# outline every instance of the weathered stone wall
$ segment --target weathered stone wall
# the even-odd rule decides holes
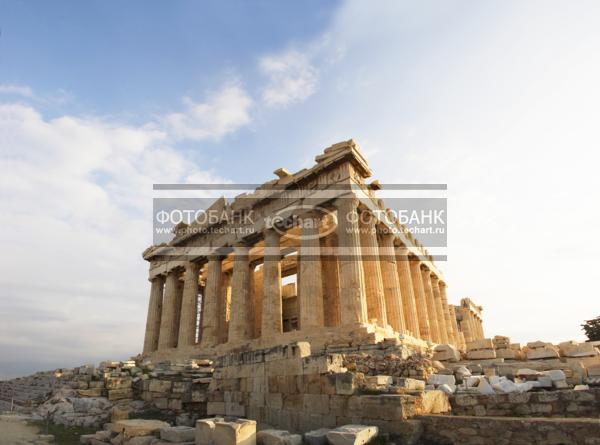
[[[446,412],[450,408],[445,394],[440,391],[407,390],[391,385],[382,385],[380,394],[376,385],[368,389],[365,383],[368,379],[362,373],[349,371],[343,366],[344,360],[342,354],[328,353],[312,356],[307,342],[264,350],[242,353],[232,353],[217,359],[214,377],[214,384],[209,393],[207,415],[246,417],[275,427],[298,432],[304,432],[324,427],[333,427],[349,424],[366,424],[379,426],[384,431],[393,431],[396,423],[420,414]],[[392,377],[382,376],[386,380]]]
[[[450,397],[452,408],[452,413],[456,415],[481,416],[509,416],[556,417],[597,417],[600,409],[600,388],[593,388],[586,390],[564,390],[518,393],[489,395],[465,394],[460,394]]]
[[[589,445],[600,444],[600,422],[596,419],[576,419],[510,418],[480,417],[464,416],[424,416],[420,418],[423,429],[423,439],[443,444],[478,445]]]

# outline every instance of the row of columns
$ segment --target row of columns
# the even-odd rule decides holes
[[[485,338],[482,321],[481,317],[476,314],[468,307],[462,306],[459,307],[460,317],[460,328],[463,334],[465,342],[468,342],[483,339]]]
[[[358,218],[358,199],[343,198],[335,202],[338,218],[335,236],[320,237],[320,220],[317,214],[303,215],[298,255],[297,282],[299,313],[299,328],[303,330],[325,326],[354,325],[370,322],[437,343],[459,344],[460,338],[455,315],[448,304],[445,284],[405,246],[398,244],[393,233],[379,230],[376,218]],[[264,231],[264,255],[261,282],[256,281],[254,267],[250,262],[250,246],[241,243],[234,246],[232,274],[224,274],[222,270],[223,256],[212,255],[207,258],[206,284],[204,290],[200,342],[200,347],[211,347],[224,342],[241,342],[259,336],[269,336],[282,333],[282,278],[280,233],[272,228]],[[180,280],[181,269],[171,270],[166,277],[158,276],[152,279],[144,349],[144,353],[195,344],[200,264],[190,261],[185,264],[183,285]],[[321,250],[337,245],[341,251],[339,255],[321,255]],[[231,284],[230,300],[225,293]]]

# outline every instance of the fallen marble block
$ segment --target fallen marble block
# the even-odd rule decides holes
[[[171,427],[161,430],[160,435],[161,439],[170,442],[190,442],[195,440],[195,429],[191,427],[183,426],[174,426],[176,427]]]
[[[170,427],[168,423],[156,420],[132,419],[128,420],[120,420],[112,424],[112,432],[117,433],[122,433],[125,438],[129,438],[139,436],[148,436],[158,432],[163,429]]]
[[[310,431],[304,434],[304,440],[307,445],[327,445],[328,443],[326,434],[333,430],[329,428],[321,428],[316,430]]]
[[[455,375],[433,374],[431,375],[430,375],[427,381],[427,384],[432,385],[440,385],[447,384],[454,385],[456,384],[456,380],[454,376]]]
[[[330,445],[361,445],[366,444],[378,434],[378,428],[375,426],[353,425],[345,425],[330,431],[326,436]]]
[[[287,431],[283,430],[267,429],[268,430],[263,430],[256,433],[256,441],[257,445],[302,445],[302,437],[297,434],[292,434]]]

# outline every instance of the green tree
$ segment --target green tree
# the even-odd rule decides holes
[[[593,319],[585,321],[585,323],[581,325],[585,333],[588,338],[588,341],[600,341],[600,316]]]

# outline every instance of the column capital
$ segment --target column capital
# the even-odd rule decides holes
[[[265,242],[270,241],[279,241],[281,237],[281,233],[275,228],[273,227],[265,227],[262,232]]]
[[[410,255],[411,257],[408,247],[407,247],[401,243],[399,244],[401,245],[396,245],[395,248],[395,252],[397,256],[400,256],[407,260],[411,260]]]
[[[359,204],[360,200],[357,196],[353,194],[349,195],[351,194],[336,198],[332,203],[334,207],[338,209],[341,207],[352,207],[356,209],[358,209]]]
[[[224,261],[222,260],[226,257],[224,255],[216,253],[211,253],[206,256],[208,262],[215,262],[215,261],[219,262]]]
[[[234,243],[233,248],[234,252],[234,256],[249,256],[250,247],[249,244],[243,241],[238,241]]]

